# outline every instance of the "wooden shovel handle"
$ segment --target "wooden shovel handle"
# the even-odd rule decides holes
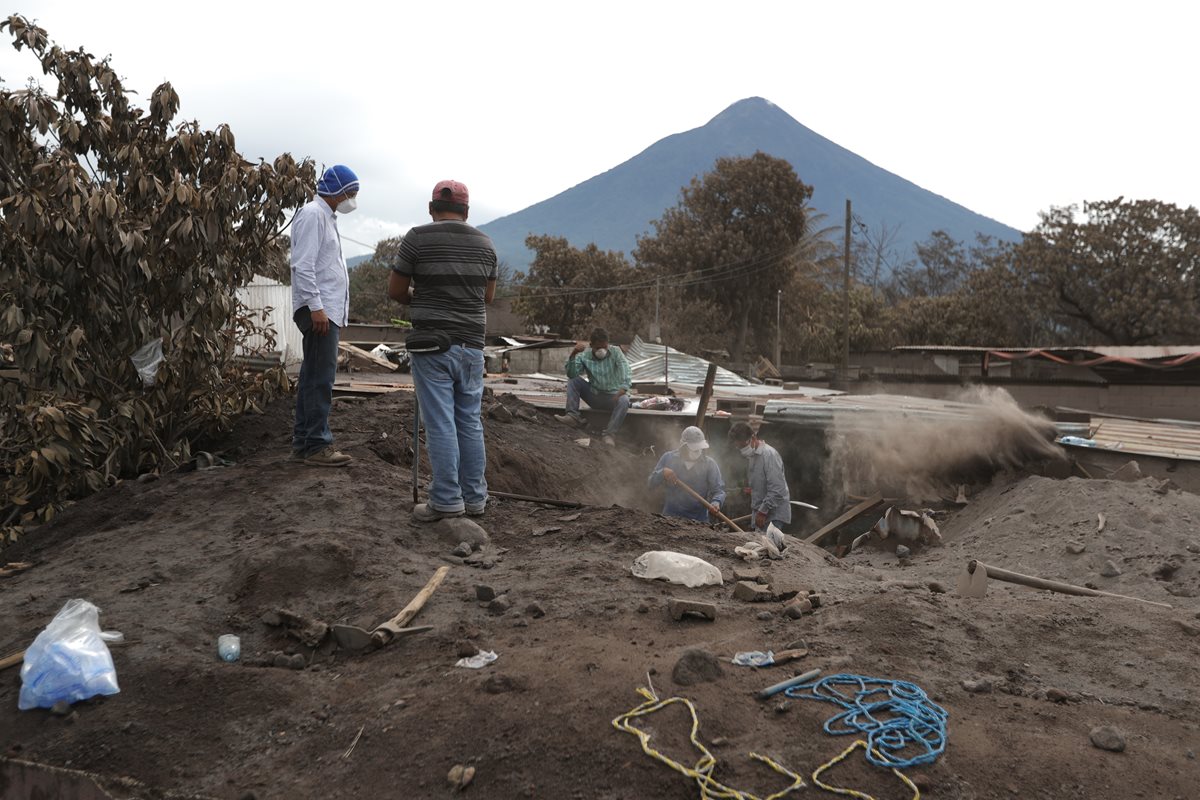
[[[702,503],[720,519],[728,525],[735,531],[739,533],[745,532],[733,521],[726,516],[712,504],[681,480],[677,480],[675,485],[683,489],[689,494]]]
[[[379,625],[372,633],[385,632],[389,636],[407,625],[420,611],[429,598],[442,582],[448,573],[450,566],[443,566],[438,568],[434,575],[414,598],[393,618]]]

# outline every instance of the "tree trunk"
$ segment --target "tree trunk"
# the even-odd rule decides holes
[[[740,319],[737,323],[735,338],[731,351],[731,360],[736,363],[742,362],[747,335],[750,313],[750,304],[746,304],[741,310],[740,315]]]

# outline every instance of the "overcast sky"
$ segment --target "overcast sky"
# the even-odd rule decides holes
[[[1200,114],[1196,107],[1200,5],[1187,2],[825,2],[592,2],[322,3],[206,2],[194,3],[9,0],[15,11],[35,20],[60,44],[112,56],[116,71],[145,98],[161,81],[170,79],[182,99],[181,116],[209,126],[229,123],[246,157],[311,156],[320,164],[346,163],[363,179],[358,211],[343,221],[343,233],[368,244],[424,221],[429,191],[439,178],[461,179],[472,191],[471,221],[480,224],[543,200],[623,162],[665,136],[698,127],[740,98],[763,96],[813,130],[903,178],[1020,230],[1029,230],[1049,206],[1118,197],[1159,199],[1183,206],[1200,205]],[[13,89],[40,69],[31,56],[0,46],[0,77]],[[347,242],[347,256],[368,250]]]

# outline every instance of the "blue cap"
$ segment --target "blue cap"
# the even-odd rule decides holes
[[[317,184],[317,193],[321,196],[335,196],[345,193],[357,192],[359,188],[359,180],[356,174],[349,168],[343,165],[335,165],[326,170]]]

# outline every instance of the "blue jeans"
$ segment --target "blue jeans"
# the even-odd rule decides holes
[[[617,392],[601,392],[593,389],[589,381],[581,375],[569,380],[567,384],[567,413],[578,416],[580,412],[580,399],[586,402],[589,407],[601,410],[611,410],[612,414],[602,435],[615,435],[622,425],[630,405],[630,399],[628,393],[618,396]]]
[[[485,476],[486,458],[483,427],[480,415],[483,390],[484,360],[483,350],[454,345],[441,354],[412,354],[411,369],[420,410],[420,416],[426,430],[426,447],[432,470],[432,483],[429,495],[429,507],[444,512],[484,509],[487,498],[487,486]]]
[[[339,337],[339,327],[331,321],[327,335],[319,335],[314,331],[309,308],[303,307],[294,313],[294,320],[303,334],[303,359],[298,379],[292,445],[292,450],[307,456],[332,444],[333,438],[328,422],[332,399],[332,390],[336,373]]]

